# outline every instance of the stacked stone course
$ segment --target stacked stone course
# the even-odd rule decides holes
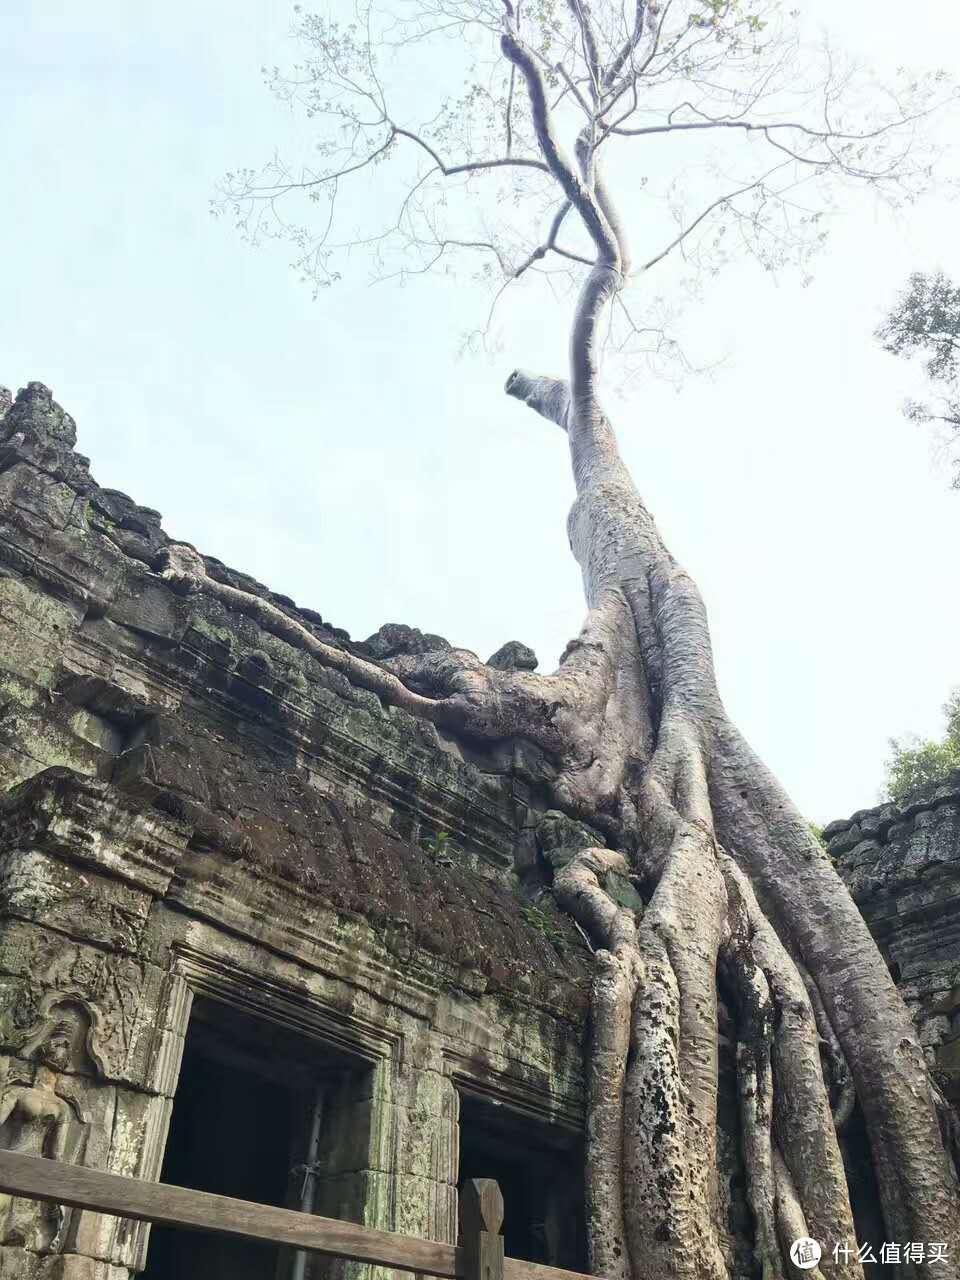
[[[856,812],[849,819],[832,823],[823,831],[827,847],[873,933],[917,1023],[928,1060],[937,1070],[947,1095],[960,1102],[960,770],[926,788],[913,801],[901,807],[890,804]]]

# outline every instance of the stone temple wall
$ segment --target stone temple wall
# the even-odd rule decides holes
[[[936,1069],[945,1092],[955,1103],[960,1102],[960,774],[959,770],[903,808],[890,804],[855,813],[850,819],[829,824],[824,833],[827,847],[872,931],[915,1018],[928,1059]]]
[[[544,811],[536,768],[513,752],[484,754],[379,701],[246,619],[208,600],[178,597],[158,575],[167,541],[157,513],[95,483],[74,445],[75,425],[38,383],[0,408],[0,1144],[150,1179],[159,1176],[185,1039],[199,1009],[219,1008],[281,1047],[287,1036],[316,1047],[318,1077],[347,1062],[353,1083],[338,1103],[339,1128],[316,1175],[326,1212],[378,1227],[450,1241],[455,1238],[459,1114],[511,1116],[529,1143],[576,1155],[582,1142],[582,1062],[590,958],[577,931],[545,901],[535,908],[528,892],[546,849],[593,840],[585,828]],[[57,1216],[0,1196],[0,1278],[10,1280],[122,1280],[144,1265],[147,1232],[89,1212]],[[212,559],[210,574],[267,596],[331,644],[349,646],[347,634]],[[445,641],[389,626],[354,650],[375,656]],[[498,660],[528,661],[519,645]]]
[[[304,1137],[284,1202],[299,1208],[308,1184],[314,1211],[425,1237],[454,1241],[460,1160],[494,1161],[521,1150],[527,1173],[508,1195],[508,1254],[512,1196],[540,1234],[536,1259],[576,1267],[570,1169],[580,1169],[590,958],[581,936],[543,891],[554,865],[599,836],[548,808],[550,764],[528,745],[489,748],[451,737],[362,691],[249,619],[207,598],[178,595],[160,575],[169,541],[157,512],[93,481],[70,418],[36,382],[12,399],[0,392],[0,1145],[155,1180],[171,1150],[193,1045],[225,1065],[261,1073],[256,1105],[194,1093],[193,1124],[218,1114],[221,1140],[280,1125],[290,1088],[325,1101],[293,1126]],[[960,869],[959,791],[946,789],[919,808],[871,811],[829,828],[830,847],[919,1015],[929,1049],[949,1071],[951,1011],[960,1001],[960,918],[951,886]],[[58,1213],[0,1195],[0,1280],[123,1280],[147,1266],[146,1280],[191,1279],[182,1269],[154,1272],[147,1229],[87,1212]],[[731,1051],[722,1041],[720,1131],[724,1243],[733,1276],[751,1274]],[[267,598],[327,642],[375,659],[447,644],[406,627],[388,626],[363,643],[210,557],[208,575]],[[275,1280],[338,1280],[344,1268],[282,1260]],[[221,1261],[199,1269],[205,1280],[245,1280],[244,1264]],[[530,651],[510,643],[491,662],[530,666]]]

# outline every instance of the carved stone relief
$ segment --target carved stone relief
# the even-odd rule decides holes
[[[98,1016],[92,1005],[75,994],[48,993],[41,1002],[38,1020],[28,1032],[18,1052],[24,1069],[14,1060],[0,1099],[0,1148],[77,1164],[83,1162],[90,1134],[91,1119],[80,1102],[75,1078],[104,1075],[98,1040]],[[58,1206],[0,1194],[0,1244],[17,1245],[36,1253],[58,1252],[63,1246],[73,1212]]]

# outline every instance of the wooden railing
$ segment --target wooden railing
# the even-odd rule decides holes
[[[460,1191],[459,1207],[462,1247],[363,1227],[353,1223],[61,1163],[44,1158],[0,1151],[0,1192],[167,1226],[272,1244],[343,1259],[452,1280],[591,1280],[579,1273],[504,1256],[501,1231],[504,1209],[502,1195],[495,1180],[471,1179]]]

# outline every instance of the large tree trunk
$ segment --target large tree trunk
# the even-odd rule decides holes
[[[636,650],[632,702],[644,702],[653,737],[633,743],[633,755],[619,771],[628,793],[612,806],[610,796],[597,794],[582,812],[617,809],[625,836],[632,821],[638,843],[637,868],[653,891],[633,945],[636,978],[623,1125],[625,1203],[608,1207],[604,1241],[622,1214],[634,1272],[716,1274],[714,1169],[716,1109],[716,986],[718,961],[739,991],[740,1047],[738,1053],[744,1144],[760,1259],[766,1272],[783,1275],[791,1268],[783,1250],[797,1234],[810,1234],[826,1247],[821,1269],[827,1275],[858,1271],[850,1205],[820,1061],[816,1016],[801,971],[814,991],[827,1042],[839,1044],[850,1068],[870,1136],[889,1240],[945,1241],[956,1266],[959,1220],[956,1179],[941,1142],[934,1093],[910,1019],[857,908],[810,828],[729,720],[717,694],[705,611],[695,586],[668,553],[618,456],[609,425],[595,402],[584,403],[551,382],[514,374],[507,389],[567,428],[578,492],[570,523],[572,546],[583,568],[589,603],[618,590],[629,605]],[[594,1015],[603,1043],[609,1036],[608,961],[603,959]],[[624,696],[622,678],[609,695]],[[609,945],[594,923],[595,942]]]
[[[611,847],[585,850],[556,878],[555,894],[597,947],[588,1084],[588,1205],[591,1269],[614,1280],[685,1277],[719,1280],[727,1272],[719,1243],[717,1178],[718,982],[722,980],[736,1024],[742,1146],[755,1225],[755,1254],[765,1279],[799,1275],[789,1258],[790,1243],[809,1234],[824,1247],[819,1273],[833,1280],[862,1276],[837,1133],[821,1062],[822,1046],[849,1069],[869,1135],[888,1240],[946,1243],[947,1263],[904,1265],[906,1273],[956,1276],[960,1245],[957,1180],[940,1135],[934,1091],[908,1014],[856,907],[812,831],[730,721],[717,693],[706,613],[696,586],[668,553],[618,454],[613,432],[595,397],[591,359],[574,361],[573,385],[514,373],[506,389],[567,430],[577,494],[569,521],[570,543],[582,568],[589,614],[554,676],[493,670],[465,651],[447,650],[374,664],[325,646],[273,605],[209,578],[191,548],[171,548],[167,577],[185,589],[204,589],[413,713],[478,736],[532,738],[558,762],[553,803],[604,831]],[[639,916],[616,906],[603,884],[611,870],[631,874],[642,887],[646,906]],[[594,279],[585,294],[590,307],[604,291]]]
[[[717,1170],[718,982],[723,981],[737,1029],[736,1056],[743,1154],[755,1224],[755,1255],[764,1280],[799,1276],[788,1255],[794,1238],[811,1234],[825,1250],[817,1273],[831,1280],[862,1278],[837,1131],[850,1107],[849,1096],[833,1116],[820,1058],[824,1046],[840,1080],[849,1071],[868,1131],[889,1241],[946,1244],[948,1262],[905,1264],[904,1271],[943,1280],[960,1275],[960,1206],[955,1172],[941,1140],[934,1092],[910,1018],[859,913],[812,831],[730,721],[717,691],[706,611],[695,584],[670,555],[622,460],[596,391],[603,316],[629,273],[625,239],[600,174],[590,130],[580,136],[575,170],[554,138],[540,70],[512,28],[501,45],[525,80],[542,156],[595,243],[596,260],[578,299],[571,335],[568,381],[512,373],[506,390],[567,432],[577,496],[569,518],[570,545],[581,567],[589,614],[554,676],[493,670],[465,651],[448,650],[375,664],[325,645],[273,605],[206,577],[202,560],[188,547],[171,548],[167,577],[182,588],[209,591],[378,694],[436,723],[490,738],[520,737],[536,741],[557,763],[553,804],[590,821],[611,846],[582,852],[556,879],[555,892],[597,947],[588,1084],[587,1179],[591,1268],[613,1280],[722,1280],[727,1270],[719,1243]],[[613,869],[636,875],[647,905],[639,915],[618,908],[603,886]],[[573,0],[578,20],[588,25],[581,0]]]

